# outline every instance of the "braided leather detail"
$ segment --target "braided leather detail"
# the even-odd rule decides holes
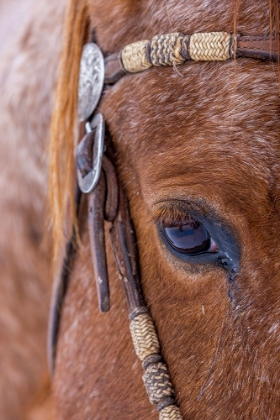
[[[173,33],[169,34],[154,36],[150,42],[149,46],[150,48],[150,62],[155,66],[166,66],[179,65],[185,63],[186,59],[181,53],[182,48],[182,44],[184,37],[181,33]]]
[[[198,33],[191,36],[190,40],[189,49],[189,53],[192,60],[201,61],[199,60],[205,61],[216,60],[221,61],[226,60],[230,58],[230,42],[231,36],[225,32],[213,32],[211,33]]]
[[[150,364],[147,368],[143,376],[143,380],[151,403],[156,404],[166,397],[170,397],[174,396],[174,390],[172,386],[167,368],[165,364],[160,362],[154,364]]]
[[[140,72],[154,66],[171,66],[183,64],[188,60],[205,61],[221,61],[229,59],[232,55],[230,51],[231,47],[231,35],[225,32],[198,33],[191,35],[185,35],[179,33],[174,33],[155,36],[150,41],[146,40],[133,43],[126,46],[121,53],[121,57],[124,70],[131,73]]]
[[[135,350],[136,354],[140,359],[142,361],[148,356],[159,353],[160,348],[157,336],[152,319],[148,313],[144,313],[139,315],[133,319],[130,323],[130,329]]]
[[[149,42],[148,40],[144,40],[127,45],[121,52],[121,57],[122,63],[124,68],[127,72],[132,73],[140,72],[149,68],[153,65],[148,61],[146,52]]]
[[[171,405],[166,407],[160,411],[159,420],[183,420],[183,418],[178,407],[174,405]]]
[[[180,410],[174,405],[174,390],[170,378],[166,364],[161,361],[160,351],[160,347],[157,335],[151,316],[147,313],[141,313],[133,318],[130,323],[130,329],[135,350],[137,355],[143,363],[144,371],[143,380],[150,402],[154,404],[158,404],[158,409],[160,412],[159,420],[181,420]],[[169,409],[167,410],[168,407],[174,407]]]

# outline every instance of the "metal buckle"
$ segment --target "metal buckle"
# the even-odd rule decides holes
[[[79,145],[78,148],[77,154],[84,154],[89,156],[92,152],[92,167],[88,173],[84,177],[78,166],[77,170],[78,182],[80,190],[84,193],[88,193],[92,192],[95,188],[99,180],[102,166],[102,160],[104,148],[105,124],[104,119],[101,113],[94,114],[94,116],[90,124],[88,121],[85,125],[86,135]],[[93,132],[95,129],[94,142],[92,147],[92,151],[88,150],[89,146],[91,146],[90,142],[88,140],[87,136]]]

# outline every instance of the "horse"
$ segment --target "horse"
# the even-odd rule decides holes
[[[209,62],[197,61],[165,68],[155,66],[138,73],[129,72],[104,92],[99,109],[105,120],[115,149],[118,177],[127,197],[137,240],[143,292],[161,343],[161,352],[170,373],[181,414],[184,419],[213,418],[263,418],[275,419],[279,417],[279,353],[278,320],[279,306],[278,255],[278,199],[279,98],[277,65],[256,59],[236,58],[231,60]],[[107,2],[71,2],[66,25],[64,50],[57,93],[57,105],[52,127],[53,135],[52,181],[55,236],[59,245],[67,213],[69,226],[73,226],[73,151],[78,131],[76,123],[77,91],[81,46],[92,36],[105,56],[124,51],[126,46],[164,34],[191,34],[221,32],[263,38],[269,33],[272,51],[273,33],[278,41],[279,6],[277,2],[205,2],[133,2],[120,0]],[[91,263],[90,240],[86,222],[86,207],[83,202],[79,217],[81,246],[71,268],[70,280],[62,311],[59,333],[53,386],[58,418],[126,418],[158,418],[156,410],[150,407],[141,380],[141,367],[133,353],[129,338],[126,310],[108,237],[108,229],[106,236],[112,308],[109,315],[99,314]],[[200,240],[191,247],[186,230],[200,232]]]
[[[127,198],[136,235],[143,293],[158,334],[162,356],[166,362],[175,391],[176,400],[183,419],[218,418],[279,419],[279,354],[278,319],[279,309],[278,254],[279,194],[278,190],[279,86],[277,63],[242,57],[220,62],[194,61],[165,68],[153,67],[143,72],[125,75],[104,92],[99,108],[105,119],[115,153],[119,182]],[[79,131],[76,117],[79,64],[83,44],[92,36],[105,55],[119,52],[127,45],[159,35],[173,33],[188,34],[222,32],[254,37],[257,33],[263,40],[268,33],[271,44],[279,31],[279,2],[250,1],[195,1],[187,5],[180,0],[167,2],[118,0],[86,2],[73,0],[69,2],[52,128],[51,186],[55,251],[63,256],[64,243],[70,238],[74,224],[78,244],[68,277],[69,284],[63,301],[55,359],[52,393],[57,419],[159,418],[156,410],[149,402],[141,379],[142,368],[134,352],[129,333],[126,304],[109,238],[109,223],[105,222],[107,261],[110,283],[111,311],[107,314],[99,313],[91,258],[90,233],[87,227],[87,200],[83,196],[76,219],[74,201],[74,151]],[[203,239],[190,248],[181,232],[198,232]]]

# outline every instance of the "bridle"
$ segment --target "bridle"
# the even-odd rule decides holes
[[[102,52],[94,42],[84,45],[80,71],[78,115],[81,121],[85,121],[85,135],[77,147],[76,156],[78,184],[76,191],[76,207],[78,216],[81,199],[81,193],[88,194],[88,224],[92,258],[100,311],[107,312],[110,308],[110,296],[106,257],[104,224],[105,220],[111,223],[110,236],[115,259],[125,292],[129,311],[130,329],[135,350],[142,363],[144,371],[143,380],[151,403],[156,404],[160,420],[171,419],[179,420],[183,418],[176,403],[175,394],[166,364],[162,359],[158,337],[141,289],[135,234],[129,213],[128,201],[118,180],[115,162],[116,158],[114,148],[109,135],[106,131],[103,116],[96,109],[105,86],[114,84],[127,73],[137,73],[153,67],[182,65],[189,61],[223,61],[243,57],[270,60],[278,60],[278,40],[269,36],[245,36],[229,34],[221,32],[187,35],[177,33],[155,36],[150,40],[146,40],[127,45],[120,53],[110,55],[104,59]],[[69,276],[76,252],[73,237],[67,247],[60,274],[55,281],[50,315],[48,352],[51,371],[53,371],[58,337],[61,312],[69,281]]]

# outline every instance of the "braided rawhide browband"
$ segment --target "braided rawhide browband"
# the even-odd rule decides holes
[[[154,36],[151,41],[145,40],[128,45],[121,51],[121,58],[124,69],[128,72],[133,73],[141,71],[154,66],[165,66],[180,65],[189,60],[225,60],[230,58],[231,36],[226,33],[205,33],[195,34],[191,36],[178,33],[164,35]]]
[[[276,60],[278,58],[277,43],[275,38],[270,36],[249,36],[235,35],[223,32],[196,33],[192,35],[186,35],[179,33],[174,33],[154,36],[151,40],[143,40],[126,45],[121,52],[108,56],[105,60],[106,66],[105,83],[114,83],[126,73],[138,73],[154,66],[177,66],[191,60],[198,61],[223,61],[240,57]]]

